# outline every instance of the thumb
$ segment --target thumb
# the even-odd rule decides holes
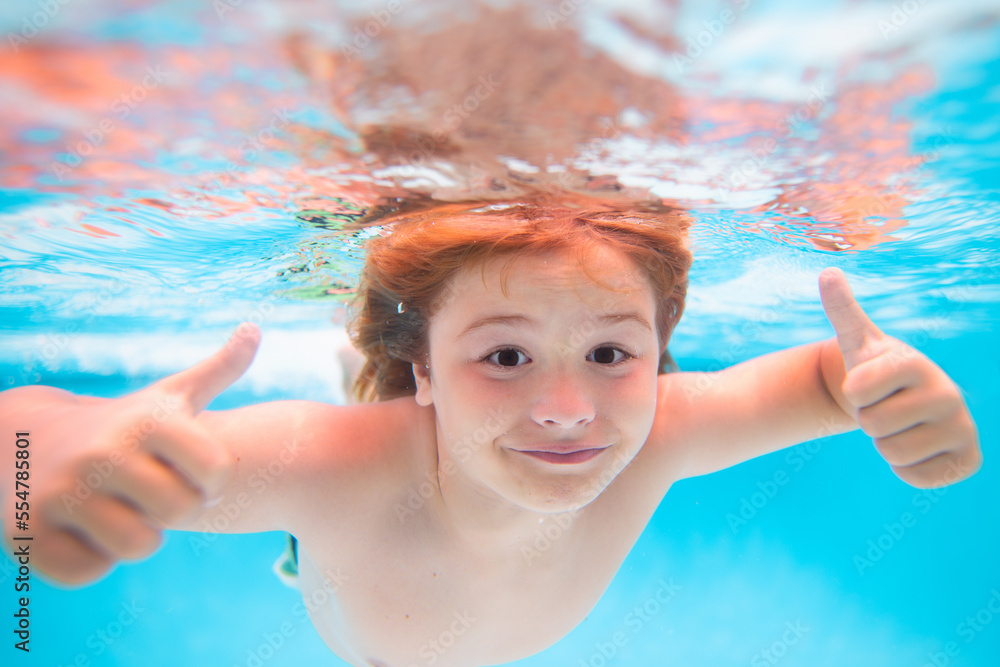
[[[846,277],[839,268],[826,268],[819,276],[820,294],[825,313],[836,333],[847,371],[880,353],[875,344],[886,337],[870,319],[854,298]]]
[[[196,414],[204,409],[214,398],[241,377],[251,364],[259,346],[261,335],[259,328],[251,323],[243,322],[236,330],[224,346],[210,357],[187,369],[165,378],[156,384],[158,388],[172,394],[184,396],[192,414]]]

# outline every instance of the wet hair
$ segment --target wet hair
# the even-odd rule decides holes
[[[657,305],[656,328],[661,353],[659,372],[666,372],[674,365],[665,347],[683,311],[691,255],[685,243],[689,220],[683,210],[656,203],[623,205],[573,196],[569,201],[526,197],[516,201],[439,203],[402,211],[373,213],[387,233],[370,239],[366,247],[367,256],[348,329],[354,345],[367,359],[352,387],[360,401],[385,400],[415,394],[416,386],[411,363],[428,363],[428,327],[432,317],[449,302],[451,279],[464,268],[481,266],[498,257],[511,260],[501,269],[501,289],[515,259],[558,251],[572,251],[583,261],[589,252],[602,247],[616,249],[631,259],[652,284]]]

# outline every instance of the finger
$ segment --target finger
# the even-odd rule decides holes
[[[929,460],[949,450],[959,443],[947,442],[947,435],[937,424],[922,423],[902,432],[882,438],[875,438],[874,443],[881,456],[894,468],[910,466]]]
[[[230,453],[199,424],[193,420],[181,420],[161,424],[158,429],[141,443],[141,449],[156,458],[192,486],[202,497],[202,502],[215,497],[221,492],[230,475],[234,462]]]
[[[838,344],[844,357],[846,370],[850,371],[854,367],[878,353],[873,344],[884,337],[881,331],[869,318],[854,298],[846,277],[840,269],[826,268],[819,276],[820,293],[824,310],[837,335]]]
[[[157,458],[144,454],[128,456],[102,487],[107,494],[122,498],[149,516],[154,527],[163,528],[184,518],[203,503],[202,494],[183,476]]]
[[[191,413],[196,414],[205,408],[214,398],[242,376],[251,364],[258,349],[261,336],[259,328],[251,323],[244,322],[236,330],[224,346],[210,357],[187,369],[164,379],[154,385],[170,394],[175,394],[185,397]]]
[[[937,401],[929,399],[928,393],[904,389],[873,405],[858,410],[857,421],[862,430],[872,438],[886,438],[914,427],[922,423],[938,423],[954,411],[954,405],[948,401]]]
[[[894,473],[904,481],[917,488],[936,488],[950,485],[967,478],[976,472],[981,465],[981,457],[977,450],[965,450],[957,452],[953,451],[940,454],[928,460],[909,466],[893,467]]]
[[[36,540],[43,540],[46,548],[32,552],[31,563],[47,576],[69,585],[82,585],[90,583],[106,574],[114,565],[114,560],[90,546],[86,541],[78,536],[75,530],[50,529],[36,535]]]
[[[162,540],[160,533],[149,526],[138,511],[127,503],[103,493],[98,492],[89,497],[71,514],[56,522],[63,527],[78,530],[91,547],[113,559],[139,559],[151,555],[159,546]]]
[[[918,362],[924,356],[912,348],[902,343],[880,355],[856,365],[845,377],[842,386],[842,390],[846,398],[855,406],[859,408],[871,406],[902,389],[916,386],[930,379],[925,367]]]

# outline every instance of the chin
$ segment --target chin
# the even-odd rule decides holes
[[[553,483],[523,486],[511,501],[524,508],[537,513],[554,514],[576,511],[586,506],[598,497],[606,489],[607,484],[600,485],[597,478],[585,478],[565,479]]]

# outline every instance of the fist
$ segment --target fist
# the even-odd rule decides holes
[[[80,585],[101,577],[118,561],[145,558],[160,546],[163,529],[191,515],[221,493],[234,465],[233,456],[195,419],[208,403],[245,372],[256,352],[261,332],[253,325],[244,325],[219,352],[198,364],[120,399],[103,399],[73,395],[47,387],[25,387],[14,409],[26,418],[32,434],[32,462],[31,519],[33,561],[40,571],[61,582]],[[9,538],[13,527],[7,524],[5,537]]]
[[[835,331],[846,373],[841,388],[844,396],[854,410],[854,416],[862,430],[873,438],[876,448],[902,480],[918,488],[934,488],[954,483],[975,473],[982,463],[976,427],[958,388],[942,369],[921,353],[899,340],[884,334],[869,318],[854,298],[844,274],[838,269],[829,268],[820,273],[820,291],[824,310]]]

